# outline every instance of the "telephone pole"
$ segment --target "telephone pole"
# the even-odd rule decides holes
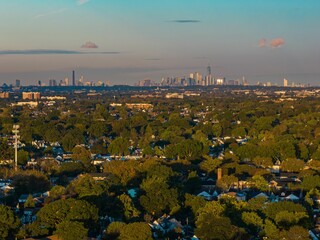
[[[20,130],[18,130],[20,126],[18,125],[13,125],[13,129],[12,132],[14,133],[14,137],[15,143],[14,141],[15,155],[15,164],[14,166],[16,172],[18,168],[18,139],[21,137],[18,135],[19,131]]]

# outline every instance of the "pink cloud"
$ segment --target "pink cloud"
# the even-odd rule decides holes
[[[262,48],[267,46],[267,41],[264,37],[263,39],[260,39],[259,42],[259,47]]]
[[[277,38],[270,41],[270,47],[273,48],[277,48],[282,46],[286,43],[285,42],[283,38]]]
[[[90,41],[87,42],[80,47],[83,48],[92,48],[90,49],[94,48],[98,48],[98,46],[94,43]]]

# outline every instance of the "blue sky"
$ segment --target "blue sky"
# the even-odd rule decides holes
[[[320,30],[320,1],[316,0],[164,0],[13,0],[0,0],[0,29],[1,33],[0,60],[0,84],[4,82],[10,83],[19,77],[25,85],[35,83],[39,80],[46,82],[51,78],[59,80],[70,76],[73,69],[77,70],[77,75],[83,75],[87,81],[109,81],[114,84],[132,84],[142,79],[149,78],[158,81],[165,76],[186,76],[191,72],[198,71],[204,74],[208,63],[212,66],[213,74],[218,77],[224,76],[231,80],[245,76],[251,83],[271,81],[281,83],[284,76],[293,82],[320,84]]]

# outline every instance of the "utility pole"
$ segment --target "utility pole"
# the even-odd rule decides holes
[[[18,135],[19,131],[20,130],[18,130],[20,126],[18,125],[13,125],[13,129],[12,132],[14,133],[14,137],[15,143],[14,141],[15,155],[15,171],[17,171],[18,165],[18,139],[21,137]]]

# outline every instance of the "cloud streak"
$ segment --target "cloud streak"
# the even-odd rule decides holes
[[[40,18],[48,16],[54,15],[65,12],[66,10],[67,12],[67,8],[60,8],[62,9],[55,10],[45,13],[36,15],[34,18]]]
[[[178,19],[174,20],[168,22],[179,23],[200,23],[201,21],[200,20],[190,19]]]
[[[91,0],[77,0],[77,5],[82,5],[87,3]]]
[[[147,58],[143,60],[150,61],[159,61],[163,59],[160,58]]]
[[[266,47],[267,45],[267,41],[264,37],[263,39],[260,39],[259,42],[259,47],[262,48]]]
[[[258,44],[259,48],[263,48],[267,47],[274,48],[278,48],[284,45],[285,45],[285,40],[282,38],[277,38],[273,39],[268,42],[267,39],[263,38],[261,39],[260,39]]]
[[[82,48],[95,49],[99,47],[94,43],[90,41],[89,41],[87,42],[80,47]]]
[[[60,50],[42,49],[33,49],[29,50],[0,50],[0,55],[70,55],[93,54],[119,54],[121,53],[116,51],[104,52],[86,52],[80,51],[64,50]]]
[[[272,48],[278,48],[284,45],[285,43],[284,39],[282,38],[277,38],[272,40],[271,39],[270,46]]]

